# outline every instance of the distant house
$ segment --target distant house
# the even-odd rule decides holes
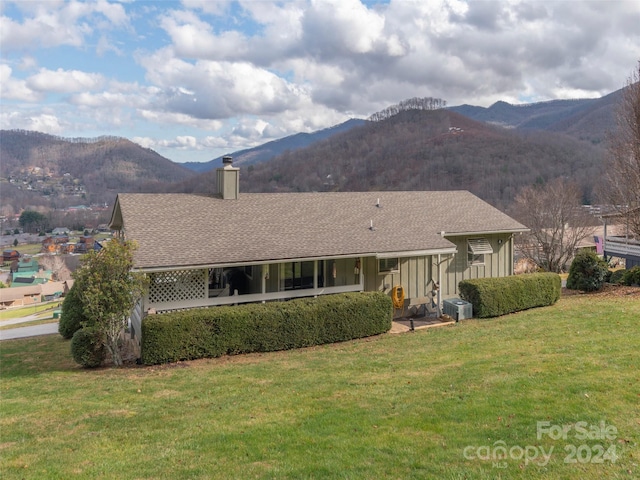
[[[70,230],[68,228],[64,227],[56,227],[58,228],[54,228],[51,233],[52,233],[53,236],[64,235],[68,236],[70,234]]]
[[[3,253],[3,262],[11,262],[19,260],[20,256],[20,255],[19,251],[15,250],[4,250]]]
[[[65,288],[63,282],[49,282],[43,284],[13,287],[0,289],[0,308],[18,307],[31,305],[39,303],[43,301],[55,300],[59,298],[64,294]]]
[[[25,272],[36,273],[41,269],[36,259],[29,257],[22,257],[19,261],[17,267],[17,272],[23,273]]]
[[[93,249],[95,241],[93,237],[89,235],[83,235],[78,241],[75,246],[75,253],[86,253]]]
[[[640,266],[640,237],[634,235],[629,226],[629,220],[625,216],[618,213],[600,215],[604,225],[604,231],[602,244],[602,248],[605,258],[609,259],[613,257],[624,260],[625,267],[629,269],[635,266]],[[640,207],[630,211],[627,215],[638,215]]]
[[[60,298],[64,295],[65,291],[65,287],[64,282],[48,282],[41,285],[41,297],[42,301],[49,301],[56,300]]]
[[[30,286],[24,286],[0,289],[0,306],[3,308],[15,307],[31,305],[40,301],[41,285],[32,285]]]
[[[39,269],[38,271],[28,270],[19,271],[12,273],[12,286],[16,286],[19,284],[28,285],[41,284],[46,283],[52,280],[53,273],[49,270],[43,270]]]
[[[217,195],[169,194],[119,194],[113,209],[109,227],[121,238],[138,242],[134,263],[135,271],[145,272],[151,278],[148,292],[132,317],[134,335],[140,335],[140,317],[149,309],[159,312],[198,307],[279,300],[355,291],[382,291],[390,295],[394,287],[402,287],[406,305],[426,303],[441,305],[442,299],[458,296],[458,283],[464,279],[513,275],[514,234],[528,229],[467,191],[423,191],[239,194],[239,171],[227,161],[226,166],[217,170]]]
[[[63,245],[67,244],[69,240],[68,235],[60,234],[59,235],[51,236],[45,238],[42,242],[42,251],[46,253],[60,253],[64,250]]]

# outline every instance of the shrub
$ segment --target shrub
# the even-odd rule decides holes
[[[73,337],[74,333],[82,328],[84,324],[89,324],[89,319],[83,314],[83,305],[79,295],[79,291],[75,283],[65,297],[62,303],[61,314],[58,327],[59,332],[64,338],[69,339]]]
[[[620,285],[624,283],[624,278],[625,270],[621,269],[622,270],[618,270],[612,271],[609,277],[608,282],[615,285]]]
[[[459,289],[461,298],[472,303],[474,316],[480,318],[494,317],[526,309],[554,304],[560,297],[561,289],[561,280],[559,275],[554,273],[534,273],[498,278],[483,278],[466,280],[459,282]]]
[[[606,262],[598,257],[596,253],[586,250],[581,250],[575,257],[570,267],[566,285],[568,289],[590,292],[599,290],[603,287],[608,271],[608,267]]]
[[[143,319],[141,350],[143,363],[148,364],[243,353],[283,350],[349,340],[383,333],[391,329],[392,313],[392,303],[390,297],[380,292],[363,292],[298,299],[285,302],[214,307],[147,316]]]
[[[627,286],[636,285],[640,285],[640,266],[635,266],[630,269],[625,270],[623,276],[623,281],[624,285],[629,285]]]
[[[105,351],[103,335],[99,331],[92,327],[86,327],[79,330],[74,333],[71,342],[71,351],[74,361],[85,368],[94,368],[101,365],[105,358]]]

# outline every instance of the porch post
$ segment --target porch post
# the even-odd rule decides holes
[[[314,264],[313,283],[313,288],[316,289],[318,288],[318,261],[316,260],[314,260],[313,264]]]
[[[267,264],[263,264],[261,270],[261,293],[264,294],[266,293],[266,283],[267,277],[266,279],[269,270],[269,266]],[[261,302],[265,304],[265,301]]]

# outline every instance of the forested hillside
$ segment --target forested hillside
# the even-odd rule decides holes
[[[487,108],[468,105],[450,107],[449,110],[462,114],[472,119],[509,128],[521,130],[541,130],[559,133],[564,133],[575,138],[589,141],[595,144],[603,142],[614,122],[614,112],[615,106],[621,96],[622,89],[600,98],[590,99],[557,100],[521,105],[514,105],[500,101]]]
[[[65,139],[36,132],[9,130],[1,130],[0,135],[0,176],[2,180],[2,206],[10,204],[17,213],[28,206],[61,207],[77,204],[104,203],[112,204],[117,192],[137,192],[163,189],[171,182],[188,178],[194,173],[179,164],[174,163],[151,150],[143,148],[126,139],[115,137],[102,137],[94,139]]]
[[[521,187],[563,176],[575,180],[583,189],[585,202],[595,202],[593,191],[602,172],[606,135],[613,122],[614,106],[620,95],[619,91],[598,99],[557,100],[526,105],[513,105],[500,101],[488,108],[467,105],[433,110],[447,103],[438,99],[411,99],[371,116],[369,121],[355,120],[312,134],[299,134],[234,153],[235,165],[241,167],[241,192],[291,191],[445,190],[466,189],[501,208],[507,208]],[[1,215],[13,215],[28,207],[63,208],[70,205],[98,203],[111,205],[118,192],[192,192],[212,194],[215,186],[215,168],[221,164],[220,160],[189,166],[198,170],[200,174],[123,138],[66,139],[35,132],[2,130],[0,134],[0,175],[2,203]],[[410,108],[416,101],[421,108]]]
[[[586,201],[592,201],[592,190],[599,174],[604,154],[602,147],[564,135],[543,131],[520,132],[488,125],[447,110],[430,111],[404,111],[382,121],[369,123],[300,150],[283,154],[266,163],[241,169],[241,191],[301,191],[438,190],[466,189],[501,208],[506,208],[522,186],[543,182],[561,176],[572,178],[584,188]],[[187,180],[177,187],[181,191],[212,192],[215,172]]]

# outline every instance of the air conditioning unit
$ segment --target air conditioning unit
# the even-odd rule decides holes
[[[452,299],[448,299],[443,301],[443,313],[448,315],[453,318],[457,321],[464,319],[472,318],[473,314],[472,309],[472,304],[468,302],[462,300],[458,298],[454,298]]]

